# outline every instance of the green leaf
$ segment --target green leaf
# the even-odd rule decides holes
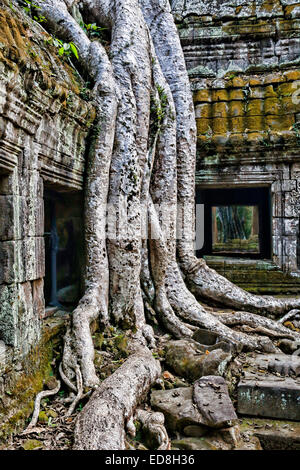
[[[79,57],[77,49],[74,43],[72,42],[70,42],[70,47],[73,53],[78,60],[79,58]]]
[[[61,57],[63,55],[65,51],[64,47],[61,47],[58,52]]]

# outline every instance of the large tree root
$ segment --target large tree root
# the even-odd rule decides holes
[[[161,372],[160,365],[147,348],[143,348],[128,358],[125,363],[101,384],[98,389],[94,392],[89,401],[77,418],[75,429],[75,440],[74,449],[87,450],[120,450],[125,449],[125,430],[126,422],[129,421],[133,414],[137,405],[145,398],[150,387],[158,378]]]
[[[194,202],[195,198],[196,134],[196,128],[192,93],[190,91],[189,79],[185,66],[185,61],[180,42],[168,3],[160,0],[140,0],[145,19],[149,27],[159,62],[163,73],[171,89],[176,111],[177,129],[177,199],[180,212],[184,209],[184,231],[181,238],[177,241],[177,245],[179,261],[189,288],[198,298],[204,299],[210,302],[235,309],[277,316],[300,306],[300,299],[287,299],[283,300],[260,296],[251,294],[236,286],[207,266],[204,260],[197,259],[194,254],[194,229],[195,223]],[[176,73],[173,72],[176,66]]]
[[[260,328],[260,333],[266,332],[265,333],[266,336],[270,335],[271,336],[297,340],[300,340],[300,333],[291,330],[287,328],[279,323],[264,317],[246,312],[235,312],[232,314],[216,314],[215,316],[224,324],[228,326],[233,326],[240,325],[247,326],[253,328]]]
[[[227,306],[234,309],[243,310],[259,314],[278,316],[287,312],[293,309],[299,308],[300,304],[300,299],[280,299],[269,296],[261,296],[252,294],[240,288],[207,266],[204,260],[195,260],[194,267],[185,272],[186,276],[187,284],[191,292],[198,298],[210,302],[215,305]]]

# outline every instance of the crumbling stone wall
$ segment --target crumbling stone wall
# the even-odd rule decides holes
[[[60,58],[56,48],[51,45],[51,37],[20,9],[3,2],[0,6],[1,29],[0,34],[0,340],[5,343],[8,356],[11,346],[15,354],[25,356],[40,337],[41,327],[40,323],[44,313],[43,277],[45,273],[44,236],[44,213],[43,192],[45,184],[61,191],[81,191],[83,186],[84,158],[89,128],[94,118],[94,108],[79,96],[83,85],[66,60]]]
[[[174,0],[172,4],[174,15],[177,22],[194,93],[198,135],[198,158],[196,178],[198,188],[228,188],[266,186],[270,188],[272,199],[272,258],[269,263],[245,262],[220,257],[208,258],[209,264],[245,288],[254,291],[271,292],[299,292],[300,284],[299,277],[300,151],[300,72],[299,68],[300,32],[300,4],[293,0],[244,1],[240,0],[216,0],[209,2],[197,0]]]

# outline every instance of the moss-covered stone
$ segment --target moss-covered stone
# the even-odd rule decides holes
[[[1,393],[0,400],[0,442],[4,442],[12,434],[18,432],[21,428],[25,426],[26,421],[32,413],[36,394],[42,390],[46,380],[53,375],[52,363],[53,357],[53,349],[57,347],[61,342],[64,329],[64,320],[60,318],[54,318],[45,320],[42,337],[40,342],[27,356],[21,363],[16,369],[13,362],[8,366],[3,377],[5,390],[9,390],[9,395]]]

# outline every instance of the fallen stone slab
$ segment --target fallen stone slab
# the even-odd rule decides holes
[[[199,428],[199,433],[205,434],[208,430],[206,426],[203,425],[203,419],[197,408],[192,401],[192,397],[193,391],[191,386],[187,388],[177,388],[170,390],[154,390],[151,394],[151,406],[153,410],[162,412],[165,417],[165,421],[167,429],[172,432],[181,431],[188,426],[195,425]]]
[[[173,369],[175,373],[181,376],[193,381],[203,376],[210,375],[223,375],[226,369],[226,367],[232,356],[229,351],[224,351],[223,349],[213,346],[214,349],[210,351],[193,340],[179,340],[175,341],[171,341],[167,344],[166,349],[167,350],[165,358],[166,364]]]
[[[252,418],[247,417],[242,419],[241,426],[241,432],[250,434],[258,438],[264,450],[300,450],[300,423],[293,421],[276,420],[264,418]]]
[[[231,427],[238,423],[238,419],[228,392],[227,384],[223,378],[219,376],[207,376],[201,378],[194,383],[193,390],[193,402],[195,403],[205,425],[212,428],[218,428]]]
[[[250,366],[250,370],[257,371],[265,371],[277,374],[284,376],[289,376],[296,377],[300,376],[300,356],[295,355],[277,354],[270,354],[266,355],[262,354],[258,354],[248,359],[248,365]]]
[[[293,420],[300,421],[300,381],[289,377],[283,378],[275,376],[271,374],[267,374],[263,377],[256,377],[249,374],[246,378],[241,380],[238,385],[238,403],[237,410],[239,414]]]
[[[255,435],[259,440],[263,449],[266,450],[300,450],[300,434],[296,435],[294,431],[283,431],[264,430],[255,432]]]

